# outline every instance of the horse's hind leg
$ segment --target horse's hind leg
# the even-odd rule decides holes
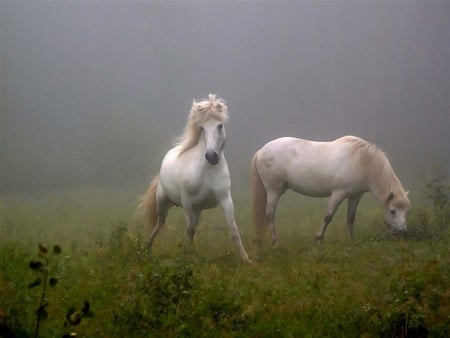
[[[158,196],[158,219],[157,224],[154,229],[151,235],[147,244],[147,248],[150,249],[155,238],[159,231],[165,223],[168,213],[168,211],[172,204],[170,200],[164,196],[160,196],[159,198]]]
[[[268,225],[271,232],[272,240],[272,245],[277,245],[278,243],[278,237],[276,233],[274,221],[276,212],[277,205],[280,197],[282,194],[282,192],[274,191],[269,191],[268,190],[267,195],[266,214],[268,222]]]
[[[325,217],[324,216],[322,227],[320,231],[316,236],[316,240],[317,242],[321,242],[323,240],[324,234],[328,225],[331,221],[336,211],[340,204],[346,197],[345,193],[339,192],[333,192],[331,195],[329,200]]]
[[[362,196],[362,194],[358,194],[360,195],[355,195],[348,198],[347,213],[347,224],[349,231],[349,235],[352,240],[353,238],[353,227],[355,219],[356,211],[357,208]]]

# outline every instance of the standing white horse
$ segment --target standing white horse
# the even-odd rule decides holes
[[[158,232],[165,223],[169,208],[174,205],[180,206],[184,209],[187,226],[187,233],[192,243],[199,219],[202,210],[220,206],[230,229],[234,241],[238,247],[241,258],[245,261],[250,261],[242,243],[241,239],[234,217],[234,209],[230,189],[230,179],[229,170],[223,152],[226,138],[225,129],[225,124],[228,118],[228,110],[224,101],[211,93],[209,99],[197,103],[194,99],[185,130],[173,149],[168,151],[162,162],[159,175],[152,180],[147,192],[142,198],[141,207],[145,208],[146,217],[153,231],[148,243],[148,249],[152,246],[153,241]]]
[[[353,237],[353,226],[357,207],[362,196],[366,191],[371,191],[384,207],[384,217],[387,224],[395,230],[406,231],[406,214],[410,206],[408,197],[399,180],[393,170],[385,154],[374,145],[360,138],[352,136],[346,136],[330,142],[317,142],[289,137],[278,138],[268,143],[255,153],[252,163],[253,197],[253,214],[255,225],[255,242],[259,247],[267,228],[271,229],[273,245],[277,242],[277,237],[274,224],[275,213],[280,196],[289,189],[304,195],[314,197],[329,197],[328,205],[320,232],[316,236],[316,240],[322,241],[325,231],[339,205],[344,199],[348,199],[347,221],[350,237]]]

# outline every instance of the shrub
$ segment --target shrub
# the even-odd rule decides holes
[[[178,260],[172,263],[163,264],[156,262],[152,262],[148,268],[142,272],[132,273],[128,282],[128,291],[125,296],[121,301],[121,307],[120,312],[116,314],[116,321],[123,327],[127,327],[132,331],[125,334],[132,335],[144,335],[150,332],[156,334],[162,330],[174,330],[185,329],[184,323],[189,312],[190,302],[192,295],[193,284],[192,280],[193,276],[193,271],[190,264],[181,260]]]
[[[447,182],[449,177],[443,173],[443,169],[441,165],[433,166],[433,173],[430,179],[424,180],[425,187],[423,193],[427,200],[431,202],[432,207],[419,207],[412,211],[410,218],[410,225],[408,233],[409,237],[413,239],[425,239],[438,240],[444,236],[450,227],[450,186]]]

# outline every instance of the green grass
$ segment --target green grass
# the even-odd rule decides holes
[[[353,242],[348,239],[344,204],[330,225],[322,245],[314,244],[314,235],[319,229],[326,200],[305,199],[289,193],[282,199],[277,217],[277,228],[282,245],[272,249],[267,238],[259,261],[251,265],[242,264],[219,210],[204,211],[192,249],[187,243],[182,210],[178,208],[171,209],[167,226],[157,237],[150,255],[144,248],[149,232],[134,215],[135,199],[119,195],[100,196],[87,200],[80,196],[38,200],[3,199],[0,211],[0,328],[21,337],[33,336],[40,293],[38,288],[27,288],[36,277],[28,263],[37,256],[39,242],[51,247],[57,243],[63,251],[50,262],[51,274],[58,276],[58,284],[46,292],[48,318],[41,322],[40,337],[59,337],[72,331],[83,337],[188,337],[369,337],[422,336],[445,337],[450,335],[450,240],[449,227],[436,226],[431,208],[411,212],[409,223],[424,236],[401,240],[390,234],[382,224],[382,211],[373,200],[366,196],[358,211]],[[247,251],[252,252],[252,227],[247,200],[235,200],[236,218]],[[68,308],[81,308],[85,300],[89,301],[93,315],[74,327],[64,326]]]

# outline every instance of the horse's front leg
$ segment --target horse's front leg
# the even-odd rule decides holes
[[[321,242],[323,240],[324,234],[328,225],[331,221],[336,211],[340,204],[347,196],[344,192],[336,191],[332,193],[328,202],[327,210],[325,215],[323,221],[322,227],[320,231],[316,236],[316,240],[317,242]]]
[[[347,224],[349,231],[349,235],[352,240],[353,238],[353,227],[355,219],[356,214],[356,210],[361,199],[362,195],[362,194],[358,195],[355,195],[348,198],[347,213]]]
[[[201,209],[195,209],[191,207],[185,207],[186,228],[186,232],[189,238],[191,243],[193,243],[194,235],[195,235],[196,227],[199,221],[201,213]]]
[[[244,248],[242,243],[240,234],[237,227],[234,216],[234,208],[232,199],[229,193],[226,198],[222,199],[219,203],[225,218],[226,222],[229,227],[231,232],[232,238],[238,247],[240,255],[243,260],[247,262],[251,262]]]

